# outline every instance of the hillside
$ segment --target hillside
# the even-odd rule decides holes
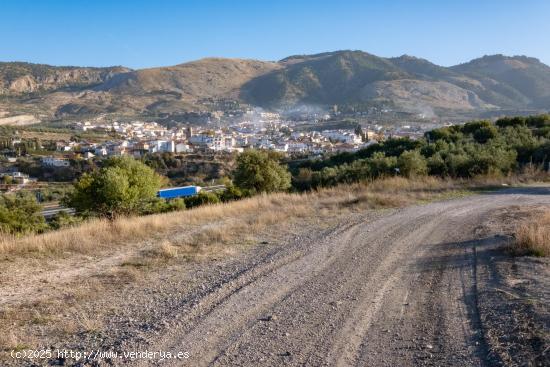
[[[117,74],[128,72],[130,69],[122,67],[107,67],[103,68],[83,67],[58,67],[46,65],[17,62],[0,62],[0,95],[9,95],[58,90],[63,88],[70,89],[75,89],[88,88],[105,82]]]
[[[450,67],[438,66],[427,60],[406,55],[393,58],[384,58],[360,51],[338,51],[311,55],[295,55],[275,62],[235,59],[209,58],[173,66],[136,70],[120,67],[97,68],[59,67],[22,63],[0,63],[0,117],[10,117],[16,115],[33,115],[43,120],[51,118],[75,118],[105,114],[116,116],[170,115],[195,110],[220,109],[212,101],[229,100],[272,109],[286,108],[304,104],[327,106],[336,104],[388,106],[400,111],[441,115],[466,113],[471,116],[489,111],[550,110],[550,68],[536,59],[523,56],[508,57],[503,55],[485,56],[467,63]]]
[[[285,68],[253,80],[245,86],[244,97],[251,102],[264,106],[273,107],[298,103],[313,103],[324,104],[370,102],[386,103],[401,109],[417,112],[426,109],[459,110],[510,109],[549,108],[550,68],[533,58],[494,56],[474,60],[469,63],[449,68],[438,66],[426,60],[404,55],[396,58],[382,58],[360,51],[341,51],[310,56],[291,57],[281,61]],[[511,65],[505,69],[502,65]]]
[[[473,79],[479,80],[485,89],[489,91],[515,102],[516,106],[527,105],[535,107],[548,109],[550,104],[550,67],[542,63],[538,59],[523,56],[509,57],[501,55],[492,55],[473,60],[467,63],[455,66],[450,69],[463,74]],[[497,100],[492,100],[497,104],[502,104],[502,102]],[[483,96],[482,92],[482,98],[491,99],[491,96]],[[513,102],[509,105],[514,106]]]
[[[243,89],[243,98],[255,104],[266,106],[292,105],[298,103],[306,103],[329,104],[358,101],[362,88],[374,82],[382,80],[390,80],[406,78],[408,75],[392,64],[389,60],[358,51],[328,53],[298,58],[294,57],[281,60],[283,68],[250,81]]]
[[[251,60],[209,58],[169,67],[145,69],[118,75],[96,88],[100,90],[109,91],[119,94],[138,94],[165,93],[174,92],[185,98],[235,97],[235,92],[247,81],[265,73],[281,67],[276,63]]]

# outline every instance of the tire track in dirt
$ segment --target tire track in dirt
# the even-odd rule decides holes
[[[344,224],[336,230],[320,234],[317,240],[293,243],[287,249],[266,254],[197,296],[193,307],[186,306],[179,309],[178,323],[150,343],[150,349],[188,351],[192,357],[185,363],[194,366],[281,366],[285,365],[316,366],[436,366],[440,365],[481,366],[490,365],[477,306],[476,249],[482,239],[476,238],[476,228],[491,211],[517,204],[550,203],[550,195],[526,188],[410,207],[392,212],[367,222],[360,219]],[[141,360],[141,365],[179,365],[174,361],[154,362]]]

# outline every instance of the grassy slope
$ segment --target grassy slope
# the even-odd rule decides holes
[[[80,253],[89,253],[104,249],[111,249],[115,246],[123,246],[130,241],[134,242],[148,239],[154,236],[168,235],[177,231],[186,231],[192,227],[220,221],[227,221],[227,228],[214,231],[210,228],[198,235],[201,240],[191,239],[184,245],[199,245],[206,242],[224,241],[216,232],[223,232],[225,237],[233,233],[240,233],[246,228],[261,230],[264,226],[286,219],[290,220],[296,217],[308,216],[326,210],[338,210],[359,205],[363,209],[401,206],[421,200],[431,200],[464,191],[469,186],[460,181],[453,181],[427,177],[412,180],[398,177],[368,183],[345,185],[324,189],[310,193],[280,193],[258,196],[240,201],[217,205],[211,205],[185,211],[139,217],[121,218],[111,222],[103,219],[94,219],[76,227],[19,238],[5,235],[0,238],[0,253],[7,256],[22,255],[37,255],[41,256],[56,255],[69,252]]]

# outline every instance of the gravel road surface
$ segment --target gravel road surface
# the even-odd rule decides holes
[[[359,216],[331,231],[319,234],[312,239],[297,240],[288,246],[275,251],[260,251],[235,268],[235,272],[212,281],[170,312],[176,320],[148,345],[148,349],[188,351],[190,358],[185,361],[133,361],[132,364],[212,366],[433,366],[482,366],[501,365],[501,361],[489,352],[479,311],[478,268],[486,248],[499,236],[479,229],[491,212],[516,205],[550,205],[550,189],[541,187],[507,190],[446,201],[414,206],[371,217]]]

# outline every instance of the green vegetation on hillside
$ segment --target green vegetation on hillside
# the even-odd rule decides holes
[[[484,174],[494,174],[507,175],[528,164],[547,168],[550,158],[550,115],[507,118],[497,120],[495,124],[488,121],[475,121],[464,124],[437,129],[427,132],[424,139],[415,141],[404,138],[390,139],[354,153],[344,153],[320,160],[303,162],[293,167],[294,185],[297,189],[304,190],[317,187],[346,183],[392,175],[401,175],[410,176],[427,174],[445,177],[471,177]]]

